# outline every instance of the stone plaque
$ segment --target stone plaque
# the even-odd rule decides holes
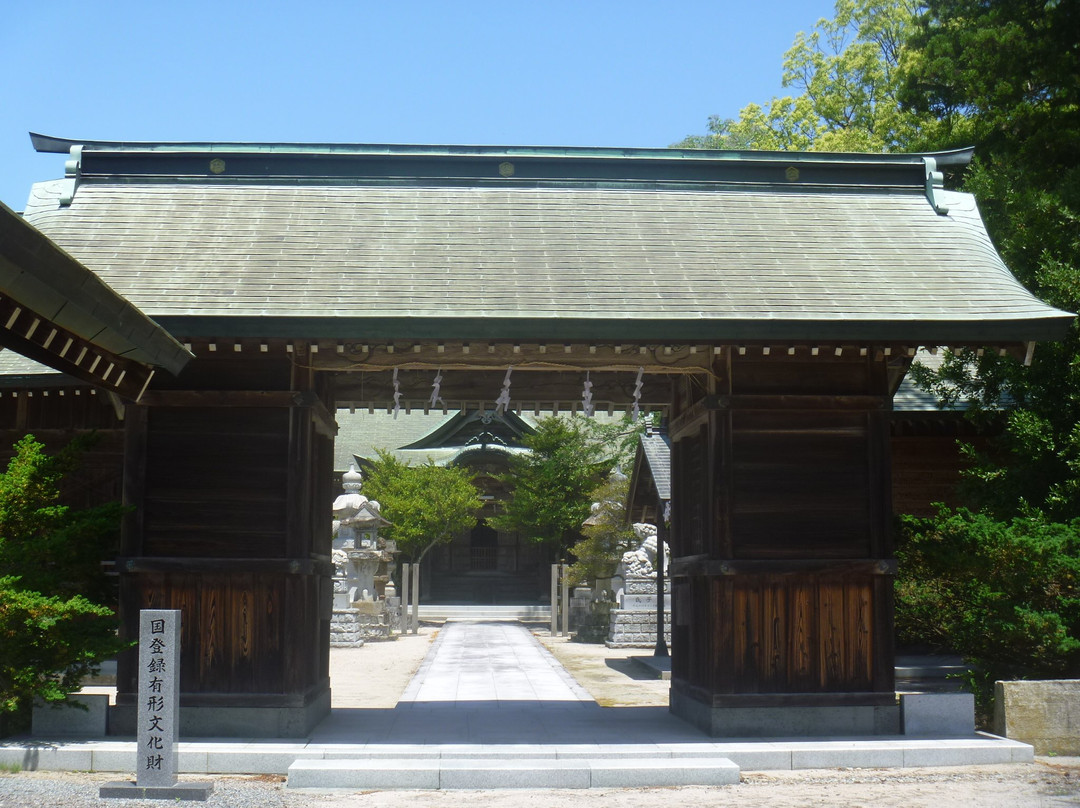
[[[141,610],[140,617],[136,777],[138,787],[168,787],[176,784],[178,763],[180,627],[181,613],[177,610]]]
[[[656,613],[657,598],[655,594],[649,595],[633,595],[627,594],[623,596],[622,609],[634,611],[650,611]],[[671,606],[671,595],[664,595],[664,606],[665,612],[670,612]]]

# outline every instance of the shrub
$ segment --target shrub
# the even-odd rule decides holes
[[[1007,522],[964,509],[952,511],[943,507],[935,518],[903,517],[898,551],[899,573],[896,584],[896,633],[900,644],[929,644],[952,648],[966,657],[977,668],[971,683],[984,708],[988,703],[995,679],[1070,677],[1080,675],[1080,519],[1071,523],[1053,523],[1037,517],[1017,518]]]
[[[82,442],[51,456],[30,436],[15,444],[15,454],[0,479],[0,583],[0,716],[6,728],[19,729],[24,724],[34,698],[57,702],[78,688],[83,677],[92,672],[97,664],[130,644],[116,638],[116,617],[111,607],[90,600],[110,600],[111,590],[99,564],[115,543],[122,509],[117,504],[76,511],[60,504],[60,482],[76,465]]]

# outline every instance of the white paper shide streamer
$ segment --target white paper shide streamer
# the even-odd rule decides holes
[[[400,408],[400,401],[401,395],[399,387],[399,380],[398,376],[399,370],[396,366],[393,370],[393,398],[394,402],[393,413],[393,417],[396,421]]]
[[[640,415],[640,407],[639,407],[643,382],[644,367],[639,367],[637,374],[635,386],[633,393],[632,419],[636,421]]]
[[[582,394],[582,409],[585,417],[593,417],[595,409],[592,390],[593,384],[590,380],[590,375],[587,371]]]
[[[438,370],[432,384],[432,391],[430,399],[430,408],[435,409],[437,406],[438,402],[443,401],[443,405],[445,408],[445,402],[441,397],[440,393],[443,376],[440,369]]]
[[[496,406],[495,411],[497,415],[503,415],[506,411],[510,403],[510,389],[511,377],[513,366],[510,366],[507,370],[503,381],[501,391],[495,402]]]

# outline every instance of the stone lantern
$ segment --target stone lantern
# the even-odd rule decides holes
[[[342,479],[344,492],[333,503],[333,526],[332,559],[334,564],[333,615],[331,626],[331,646],[361,646],[365,638],[390,636],[393,621],[389,607],[398,607],[393,591],[385,592],[396,553],[394,543],[378,536],[379,528],[391,524],[381,516],[379,503],[361,494],[362,475],[352,464]],[[396,601],[388,605],[387,596]]]

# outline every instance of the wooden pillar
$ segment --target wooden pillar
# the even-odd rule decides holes
[[[673,646],[672,711],[715,735],[821,734],[831,732],[866,734],[896,731],[897,714],[893,689],[891,517],[886,359],[872,354],[844,357],[813,355],[808,348],[796,353],[757,351],[754,357],[729,352],[720,358],[712,388],[694,390],[687,384],[675,397],[671,428],[672,452]]]
[[[181,676],[181,734],[285,737],[306,734],[329,710],[329,629],[332,567],[329,559],[331,534],[332,396],[312,374],[297,380],[286,360],[236,368],[237,358],[227,355],[224,362],[201,358],[192,364],[202,374],[174,381],[180,389],[147,391],[144,406],[128,406],[125,499],[131,510],[124,525],[121,571],[121,622],[125,636],[136,636],[139,609],[180,609],[183,613]],[[124,733],[134,713],[135,675],[133,654],[120,658],[114,732]],[[235,389],[238,380],[259,389]]]

